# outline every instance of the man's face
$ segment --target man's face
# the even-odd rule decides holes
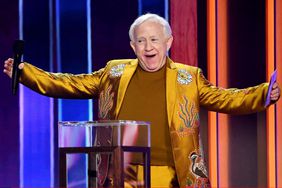
[[[162,25],[156,22],[154,22],[149,20],[144,22],[135,28],[134,35],[134,41],[131,41],[130,44],[136,55],[139,60],[139,64],[144,70],[149,72],[153,72],[157,71],[163,67],[166,62],[166,54],[167,52],[170,48],[172,43],[173,38],[165,36],[164,29]]]

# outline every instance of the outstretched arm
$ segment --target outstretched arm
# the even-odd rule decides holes
[[[99,90],[100,77],[103,73],[103,68],[98,71],[88,74],[80,74],[72,75],[74,74],[55,73],[47,72],[32,65],[28,63],[22,63],[18,66],[22,71],[20,78],[20,82],[31,89],[39,93],[50,97],[61,98],[79,98],[84,99],[91,98],[95,98],[98,96]],[[10,58],[5,61],[4,66],[4,73],[8,75],[11,79],[13,68],[13,59]]]
[[[205,107],[209,110],[223,113],[240,114],[246,114],[264,110],[266,108],[265,105],[266,98],[269,85],[268,83],[264,83],[257,86],[243,89],[231,88],[227,89],[214,86],[203,76],[202,71],[198,71],[198,84],[200,96],[200,104]],[[271,89],[270,96],[271,104],[275,103],[279,99],[280,93],[280,89],[278,83],[274,83]]]

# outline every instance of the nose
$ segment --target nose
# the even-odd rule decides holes
[[[151,42],[149,41],[147,41],[145,45],[145,50],[147,51],[151,51],[153,48],[153,46]]]

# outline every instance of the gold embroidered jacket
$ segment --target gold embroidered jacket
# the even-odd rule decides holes
[[[167,114],[175,166],[180,187],[191,186],[208,182],[207,170],[202,158],[202,151],[199,134],[199,114],[200,106],[206,107],[209,110],[225,113],[242,114],[257,112],[265,109],[264,104],[268,87],[267,83],[244,89],[227,89],[215,87],[203,76],[202,71],[198,68],[177,63],[167,58],[168,65],[166,71],[166,92]],[[20,79],[23,84],[35,91],[47,96],[58,98],[99,98],[99,118],[104,119],[116,119],[120,110],[127,87],[131,78],[137,67],[138,63],[137,59],[110,60],[104,68],[90,74],[80,74],[76,75],[57,73],[48,73],[31,65],[26,62]]]

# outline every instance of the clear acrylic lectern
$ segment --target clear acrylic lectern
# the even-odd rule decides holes
[[[150,123],[139,121],[116,120],[112,121],[81,121],[73,122],[67,121],[59,122],[59,145],[60,187],[68,187],[68,182],[67,155],[72,154],[82,153],[87,155],[87,183],[88,187],[100,187],[104,186],[109,187],[124,187],[125,185],[124,181],[127,177],[127,168],[131,165],[143,165],[143,181],[137,180],[136,185],[143,187],[150,187]]]

